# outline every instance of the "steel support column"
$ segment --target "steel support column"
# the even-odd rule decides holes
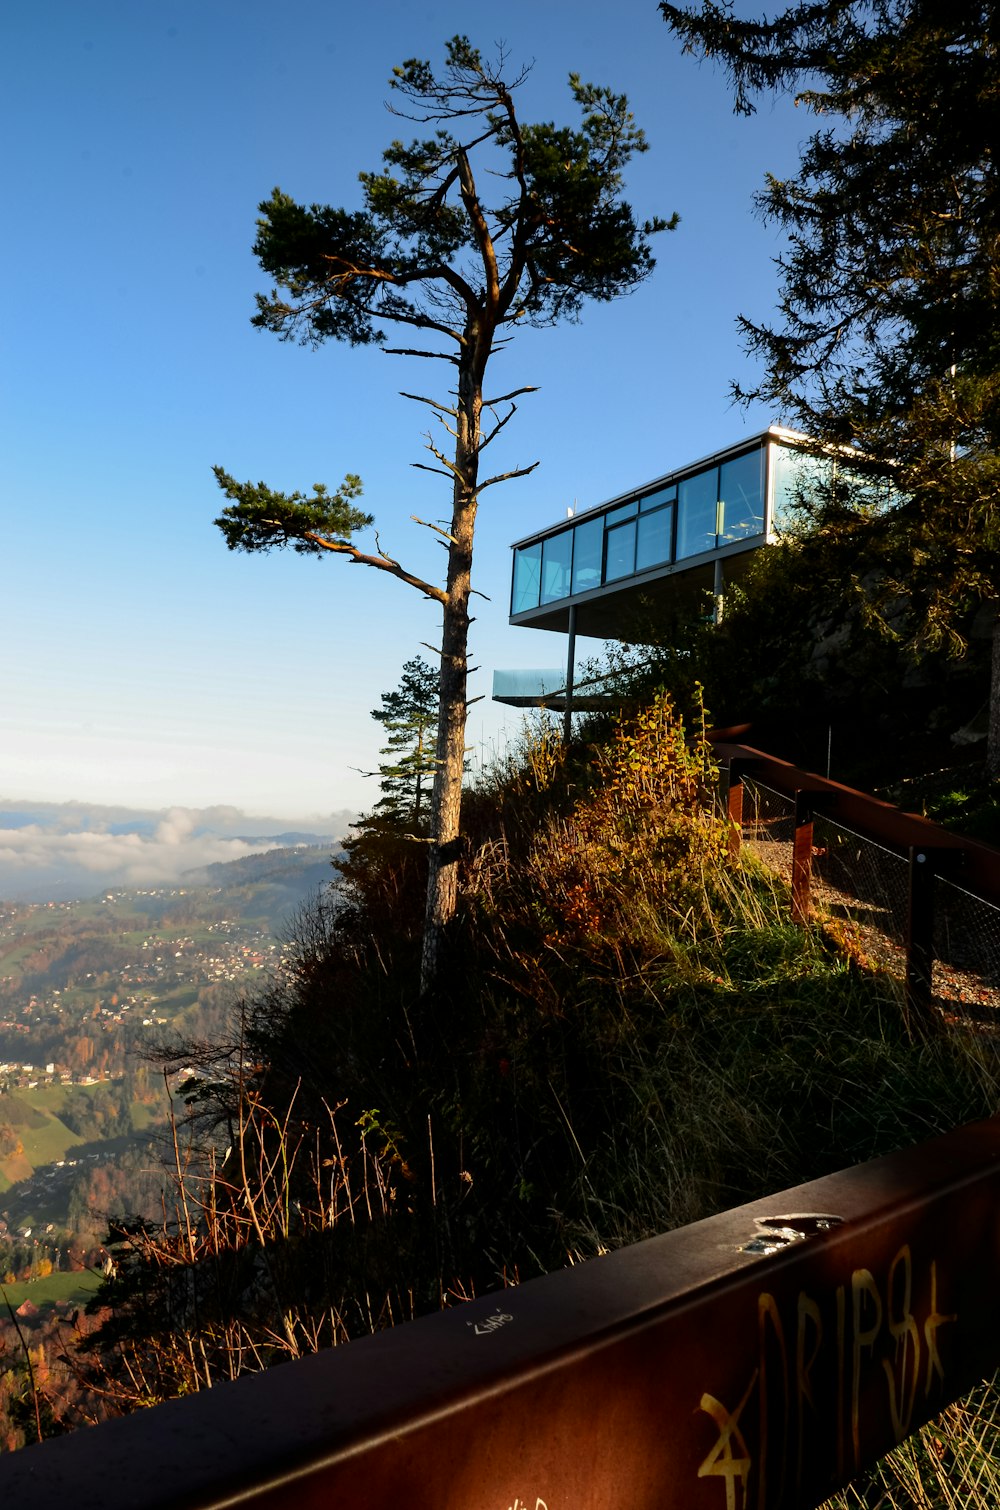
[[[571,741],[575,664],[576,618],[577,612],[576,605],[570,605],[568,612],[568,633],[563,732],[564,743],[568,745]]]

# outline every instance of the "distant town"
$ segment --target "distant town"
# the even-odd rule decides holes
[[[167,1082],[149,1054],[159,1047],[222,1036],[241,997],[278,975],[293,947],[287,940],[288,920],[305,899],[334,880],[328,847],[298,845],[207,868],[197,884],[108,890],[86,900],[0,904],[0,1274],[23,1280],[95,1259],[108,1214],[139,1209],[163,1188],[162,1160],[150,1150],[167,1118],[171,1098],[200,1073],[192,1066],[172,1070]]]

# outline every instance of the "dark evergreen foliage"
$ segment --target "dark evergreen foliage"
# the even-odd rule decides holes
[[[384,726],[388,742],[379,753],[389,758],[378,767],[382,796],[375,809],[380,815],[418,832],[425,817],[425,794],[433,778],[435,763],[432,733],[436,720],[439,674],[418,655],[404,663],[398,688],[381,695],[381,708],[372,710],[371,717]]]
[[[787,181],[769,177],[759,208],[788,234],[787,249],[778,262],[781,299],[776,323],[741,320],[749,350],[763,360],[763,378],[744,398],[764,399],[824,444],[843,449],[856,477],[886,478],[894,493],[878,505],[852,487],[816,491],[807,501],[812,519],[838,547],[835,569],[843,594],[856,596],[883,629],[921,651],[941,645],[962,654],[971,608],[1000,596],[1000,189],[995,150],[1000,130],[1000,58],[996,7],[971,0],[831,0],[793,5],[771,20],[738,20],[730,7],[710,2],[690,8],[663,3],[662,13],[688,49],[724,63],[735,86],[737,109],[747,113],[763,90],[790,90],[822,123],[803,147],[798,173]]]

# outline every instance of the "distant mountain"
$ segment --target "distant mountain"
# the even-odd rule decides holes
[[[181,880],[187,885],[222,891],[222,897],[254,888],[256,908],[277,922],[324,887],[335,883],[337,877],[332,865],[334,853],[330,845],[300,845],[274,848],[231,861],[214,863],[185,873]]]
[[[238,835],[239,842],[256,847],[274,849],[282,848],[329,846],[334,842],[332,835],[328,833],[322,834],[290,831],[269,835]]]

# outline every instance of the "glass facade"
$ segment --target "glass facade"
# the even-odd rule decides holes
[[[540,601],[545,604],[569,596],[571,591],[572,533],[568,531],[547,537],[543,542],[542,555]]]
[[[849,498],[852,508],[879,513],[901,501],[889,479],[876,473],[868,474],[852,464],[848,455],[822,456],[808,450],[776,445],[773,449],[773,522],[776,529],[788,528],[802,519],[802,509],[808,514],[810,506],[822,506],[842,494]]]
[[[709,553],[740,541],[762,536],[767,526],[768,455],[774,456],[776,478],[791,476],[777,465],[788,455],[802,455],[766,437],[748,449],[718,463],[704,465],[624,502],[571,523],[538,541],[515,547],[511,614],[516,614]]]
[[[786,447],[776,447],[774,460],[773,517],[777,529],[788,528],[795,519],[797,506],[808,501],[811,496],[819,495],[830,486],[831,464],[827,458]]]
[[[765,526],[766,451],[762,448],[724,462],[720,465],[719,499],[722,505],[722,517],[720,521],[720,535],[725,542],[751,537],[763,533]]]
[[[678,488],[678,504],[677,559],[683,559],[715,549],[718,544],[718,468],[714,467],[681,481]]]
[[[631,520],[611,526],[606,530],[605,549],[605,581],[613,581],[635,574],[636,519]]]
[[[514,556],[514,569],[512,599],[512,613],[519,613],[529,608],[539,606],[542,546],[540,542],[516,550]]]
[[[573,556],[572,581],[574,593],[584,592],[601,585],[602,577],[605,521],[600,517],[592,518],[577,526],[573,531]]]
[[[537,670],[493,671],[493,699],[499,701],[508,700],[514,702],[532,702],[564,691],[566,682],[566,667],[547,670]]]

